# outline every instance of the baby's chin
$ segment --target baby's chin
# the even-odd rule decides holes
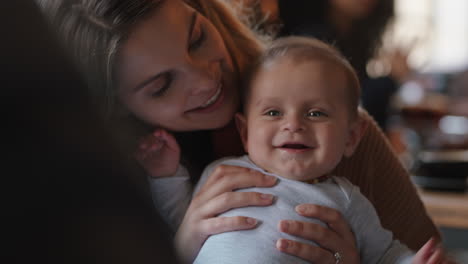
[[[322,176],[327,169],[313,164],[314,163],[308,164],[308,163],[296,160],[275,160],[275,162],[271,162],[272,160],[259,159],[257,160],[255,159],[255,155],[250,155],[250,159],[259,167],[264,169],[265,171],[287,179],[298,181],[308,182],[314,179]]]
[[[270,172],[281,177],[297,181],[307,182],[311,181],[316,178],[318,178],[322,175],[316,175],[308,170],[296,169],[298,170],[279,171],[275,172],[275,171]]]

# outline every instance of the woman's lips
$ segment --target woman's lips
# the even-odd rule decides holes
[[[214,95],[209,98],[206,102],[199,107],[195,108],[186,112],[193,113],[207,113],[212,112],[217,109],[223,104],[224,98],[224,91],[222,83],[220,81],[216,91]]]
[[[221,93],[221,88],[219,84],[218,87],[218,88],[215,94],[206,102],[201,106],[200,107],[200,108],[204,108],[208,107],[214,103],[219,97],[219,96]]]

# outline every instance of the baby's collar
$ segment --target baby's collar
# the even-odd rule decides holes
[[[310,184],[315,184],[320,183],[325,181],[331,177],[331,174],[326,174],[324,175],[323,175],[317,178],[315,178],[308,180],[302,182],[304,182]]]
[[[331,178],[332,175],[328,173],[326,174],[321,176],[317,178],[315,178],[308,180],[302,181],[302,182],[310,184],[315,184],[323,182],[330,178]],[[254,165],[259,168],[261,172],[270,175],[274,175],[255,165],[248,155],[244,155],[244,157],[246,160],[248,162]]]

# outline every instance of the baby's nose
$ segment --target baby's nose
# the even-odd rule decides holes
[[[286,116],[285,121],[283,128],[285,130],[292,132],[297,132],[305,130],[304,119],[304,117],[297,115],[293,114],[295,115],[290,115]]]

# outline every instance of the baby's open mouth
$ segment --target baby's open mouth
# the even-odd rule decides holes
[[[308,153],[316,147],[308,145],[300,142],[285,142],[275,147],[278,149],[283,152],[285,152],[291,154],[303,154]]]
[[[281,145],[280,148],[293,149],[309,149],[310,147],[303,144],[283,144],[285,145]]]

